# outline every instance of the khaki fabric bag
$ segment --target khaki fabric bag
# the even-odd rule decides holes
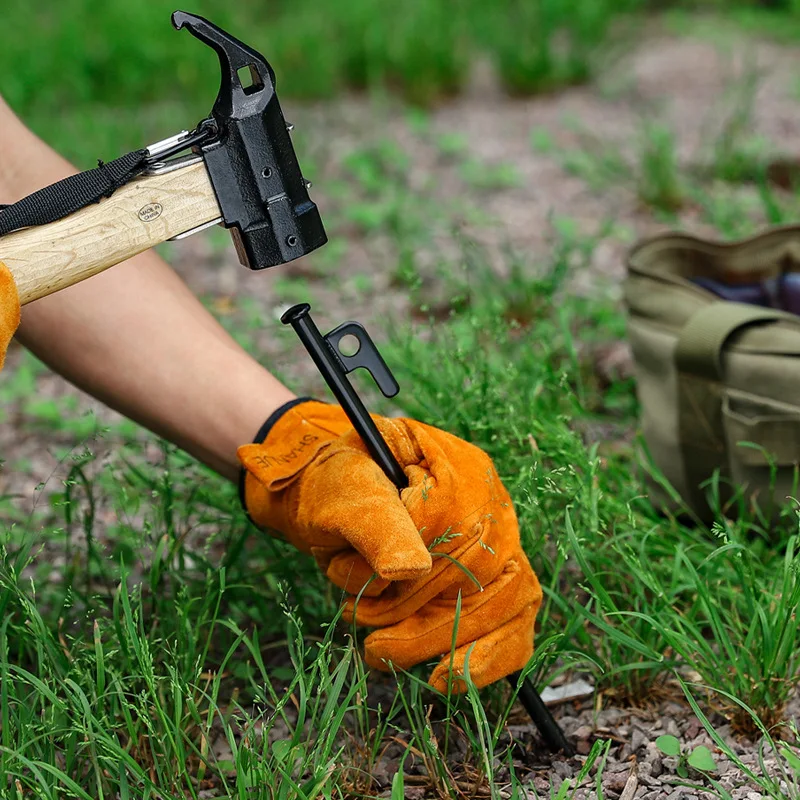
[[[749,284],[800,271],[800,230],[800,226],[774,229],[748,240],[723,244],[674,233],[641,242],[630,253],[624,291],[642,415],[642,433],[655,465],[679,493],[688,507],[707,523],[713,518],[708,498],[718,469],[720,498],[724,505],[738,493],[773,519],[787,498],[796,494],[797,465],[800,460],[800,317],[782,310],[723,300],[714,293],[692,283],[692,279],[712,279],[730,286]],[[653,482],[654,500],[673,510],[677,509]]]

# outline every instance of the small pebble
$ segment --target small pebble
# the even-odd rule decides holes
[[[628,774],[619,772],[619,773],[604,774],[602,782],[604,790],[608,791],[612,791],[616,793],[621,793],[627,782]]]
[[[593,728],[588,725],[582,725],[576,729],[573,734],[576,739],[588,739],[592,736],[593,732]]]
[[[650,762],[645,761],[637,762],[637,771],[639,782],[647,786],[651,786],[655,784],[651,776],[651,770],[652,768]]]
[[[631,737],[631,749],[635,752],[646,745],[649,739],[647,735],[641,730],[635,727],[633,730]]]
[[[607,708],[599,712],[597,716],[597,723],[598,727],[615,727],[619,721],[624,715],[624,711],[614,708]]]
[[[650,774],[653,778],[657,778],[659,776],[663,773],[663,762],[660,756],[657,755],[649,762],[650,766]]]
[[[691,719],[688,724],[683,734],[684,738],[690,741],[695,739],[698,735],[702,729],[700,722],[696,719]]]
[[[617,773],[622,772],[629,773],[631,768],[631,764],[621,760],[608,762],[603,772],[610,773]]]
[[[684,793],[684,790],[679,788],[675,790],[668,794],[665,800],[687,800],[687,799]]]
[[[390,784],[391,780],[388,769],[389,763],[387,759],[380,759],[372,766],[372,777],[380,788],[384,787]]]
[[[564,778],[568,778],[572,777],[574,770],[566,761],[555,761],[552,765],[553,772],[560,777]]]
[[[626,783],[620,796],[620,800],[634,800],[636,793],[637,795],[639,784],[636,766],[635,763],[627,778]]]

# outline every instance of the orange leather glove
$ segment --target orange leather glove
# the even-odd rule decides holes
[[[541,587],[522,549],[513,505],[488,456],[480,449],[436,428],[408,419],[374,419],[409,479],[409,487],[399,493],[368,453],[343,411],[337,406],[301,399],[277,411],[259,434],[264,443],[241,446],[238,453],[243,466],[243,501],[254,523],[278,531],[301,550],[312,553],[331,581],[347,593],[345,617],[376,629],[365,641],[365,659],[371,667],[387,670],[390,662],[403,669],[444,655],[429,679],[433,687],[446,692],[458,594],[462,598],[452,667],[455,678],[463,674],[465,656],[470,649],[470,676],[481,687],[522,668],[533,654],[534,621],[542,599]],[[451,688],[458,692],[467,687],[457,679]]]
[[[7,267],[0,261],[0,370],[2,368],[8,346],[19,324],[20,318],[20,305],[16,285]]]

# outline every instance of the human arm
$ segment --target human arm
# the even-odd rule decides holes
[[[148,251],[95,277],[25,306],[17,338],[42,360],[81,389],[176,444],[232,481],[238,476],[237,446],[250,440],[270,413],[295,395],[248,355],[226,332],[175,273],[156,253]],[[0,203],[9,203],[74,172],[73,167],[28,130],[0,98]]]

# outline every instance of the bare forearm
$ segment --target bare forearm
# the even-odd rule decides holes
[[[233,479],[237,474],[236,447],[250,440],[270,412],[294,396],[250,357],[222,329],[165,263],[149,252],[85,282],[24,307],[19,335],[24,344],[52,367],[88,393],[177,444],[219,472]]]
[[[18,338],[45,362],[83,390],[177,444],[225,476],[235,478],[238,472],[236,446],[249,441],[268,414],[294,395],[251,358],[231,338],[159,256],[148,251],[89,280],[25,306]],[[0,100],[0,203],[10,202],[73,171],[67,163],[24,128]]]

